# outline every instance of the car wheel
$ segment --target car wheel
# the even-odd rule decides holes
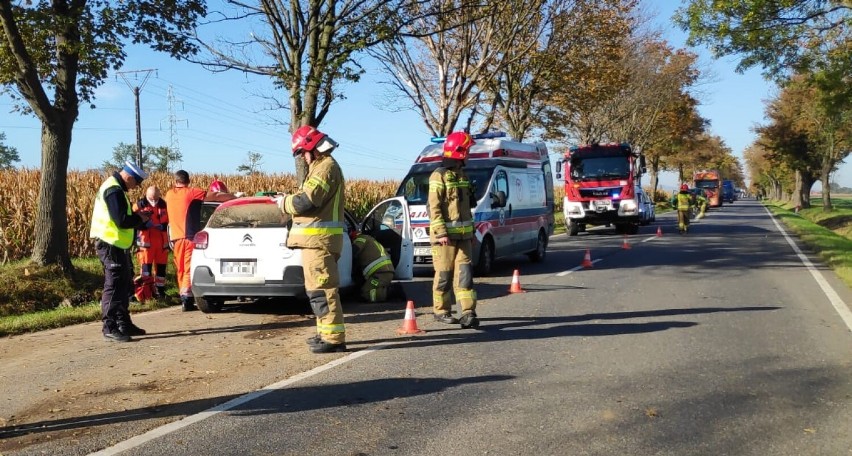
[[[195,297],[195,302],[198,308],[204,313],[215,313],[221,311],[223,303],[222,300],[207,298]]]
[[[548,240],[547,237],[543,231],[539,231],[538,236],[536,250],[528,254],[530,259],[534,262],[541,262],[545,260]]]
[[[493,242],[490,237],[484,239],[480,249],[479,260],[475,270],[478,276],[487,276],[492,272],[494,257],[494,251]]]

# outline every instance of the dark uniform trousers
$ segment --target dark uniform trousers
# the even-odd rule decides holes
[[[101,240],[96,240],[95,245],[98,256],[103,266],[105,279],[101,301],[103,320],[103,333],[107,334],[113,331],[122,329],[131,324],[129,309],[129,297],[133,292],[131,286],[132,282],[133,267],[128,250],[116,247]]]

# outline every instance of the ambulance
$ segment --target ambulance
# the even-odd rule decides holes
[[[547,149],[544,143],[527,143],[511,140],[503,132],[492,132],[473,136],[476,143],[471,149],[464,169],[472,185],[473,219],[475,227],[475,237],[472,262],[478,275],[490,274],[496,259],[518,255],[526,255],[536,263],[545,259],[549,238],[554,228],[554,197],[552,171]],[[432,256],[429,232],[428,195],[430,174],[441,165],[444,138],[433,138],[432,143],[422,150],[399,187],[396,198],[380,204],[368,217],[377,226],[385,226],[411,240],[414,266],[431,266]],[[400,228],[403,223],[411,231],[403,233]]]

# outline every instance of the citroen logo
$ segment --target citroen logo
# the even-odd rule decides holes
[[[245,242],[252,243],[253,241],[253,240],[250,234],[249,235],[248,233],[243,236],[242,240],[245,244]]]

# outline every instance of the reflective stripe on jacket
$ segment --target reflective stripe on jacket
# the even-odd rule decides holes
[[[158,200],[155,206],[151,206],[150,202],[145,198],[141,198],[133,208],[138,212],[148,215],[149,219],[153,226],[150,228],[141,228],[137,230],[136,241],[136,245],[141,248],[158,247],[162,247],[167,245],[169,240],[167,229],[161,230],[155,226],[162,225],[167,228],[169,222],[168,218],[166,202],[162,199]]]
[[[687,192],[681,192],[677,194],[677,210],[681,211],[685,211],[689,210],[689,209],[692,204],[692,196]]]
[[[388,272],[393,273],[394,269],[390,258],[381,244],[369,235],[359,234],[353,242],[353,258],[357,267],[361,269],[362,276],[367,280],[378,272]]]
[[[430,175],[429,182],[428,206],[430,218],[430,240],[434,245],[439,237],[447,237],[454,240],[465,239],[472,239],[474,228],[471,207],[471,198],[472,194],[470,182],[462,168],[452,169],[440,167]]]
[[[95,200],[90,230],[90,237],[100,239],[105,242],[121,249],[126,249],[130,248],[133,242],[134,232],[134,228],[120,228],[110,216],[108,207],[104,199],[104,194],[109,188],[116,187],[122,188],[115,176],[111,176],[103,183],[99,189]],[[132,207],[126,192],[120,190],[127,203],[127,215],[132,215]]]
[[[287,246],[293,248],[321,248],[333,253],[342,253],[344,229],[344,178],[338,163],[329,155],[320,155],[310,165],[305,181],[296,195],[287,195],[283,204],[285,212],[293,215],[293,222],[288,235]],[[305,208],[295,203],[296,199],[309,202],[309,207]]]

